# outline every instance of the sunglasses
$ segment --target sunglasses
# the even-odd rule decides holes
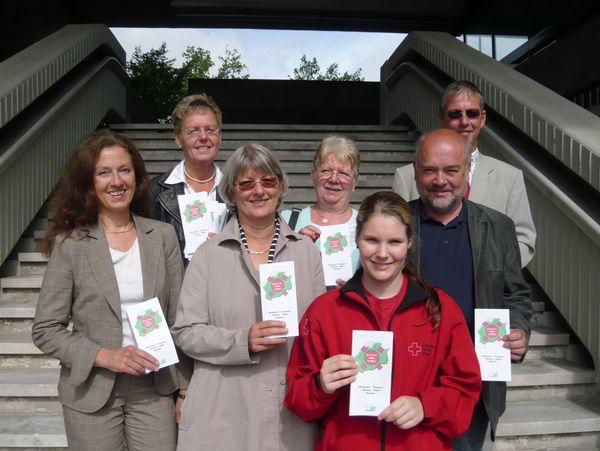
[[[234,184],[239,188],[240,191],[249,191],[253,189],[257,183],[261,184],[263,188],[272,188],[276,187],[278,183],[278,178],[269,177],[259,180],[249,180]]]
[[[482,113],[482,110],[476,109],[468,109],[463,111],[461,110],[451,110],[446,112],[448,119],[453,120],[458,120],[462,117],[463,113],[465,114],[468,119],[476,119],[480,117]]]

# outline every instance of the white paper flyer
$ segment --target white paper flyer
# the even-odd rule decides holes
[[[175,346],[160,304],[158,298],[152,298],[152,299],[133,305],[127,308],[127,314],[138,349],[139,348],[155,357],[159,362],[160,369],[179,362]],[[150,372],[147,368],[146,372]]]
[[[272,337],[293,337],[299,335],[295,269],[292,261],[259,265],[261,294],[262,316],[262,320],[275,320],[284,321],[289,334]]]
[[[390,404],[393,345],[393,332],[381,331],[371,331],[353,330],[352,337],[352,353],[358,365],[358,377],[350,386],[350,393],[349,416],[377,416]]]
[[[321,232],[320,239],[320,248],[325,281],[326,286],[335,286],[337,278],[345,281],[349,280],[353,275],[352,268],[352,253],[350,245],[350,236],[348,224],[339,224],[341,225],[323,226],[319,226]]]
[[[200,192],[192,194],[179,195],[178,200],[181,218],[186,244],[184,251],[186,258],[191,259],[196,250],[208,237],[209,232],[216,233],[222,230],[227,214],[227,209],[225,204],[209,200],[206,192]]]
[[[483,381],[511,381],[511,358],[510,349],[503,347],[504,342],[500,339],[510,332],[510,317],[508,309],[475,309],[475,348],[479,363]]]

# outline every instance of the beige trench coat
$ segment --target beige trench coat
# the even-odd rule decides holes
[[[250,355],[248,348],[248,331],[251,326],[262,319],[258,275],[240,241],[238,223],[234,216],[226,226],[223,232],[204,243],[196,252],[186,272],[172,333],[178,346],[194,360],[194,371],[183,408],[179,431],[178,450],[261,451],[297,451],[313,449],[316,425],[304,423],[283,406],[286,389],[286,369],[293,340],[272,350]],[[309,240],[294,232],[282,220],[280,237],[276,248],[275,262],[294,260],[297,284],[299,319],[313,299],[325,291],[320,255],[315,245]]]

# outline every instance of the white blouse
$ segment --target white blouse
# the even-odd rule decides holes
[[[123,337],[122,346],[136,345],[132,330],[127,317],[127,307],[143,301],[143,280],[140,253],[137,237],[130,250],[123,252],[111,248],[110,251],[121,300],[121,313]]]

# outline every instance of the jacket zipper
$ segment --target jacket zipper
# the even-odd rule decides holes
[[[168,214],[172,216],[178,223],[182,224],[181,219],[179,218],[175,215],[172,212],[163,202],[160,198],[160,197],[157,196],[156,198],[160,204],[165,210]]]

